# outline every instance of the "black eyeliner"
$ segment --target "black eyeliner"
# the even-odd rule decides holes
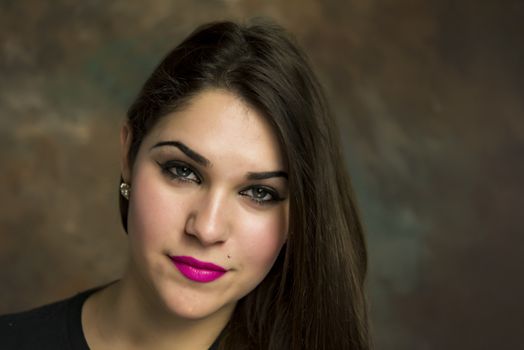
[[[268,205],[274,203],[283,201],[287,198],[281,197],[277,190],[274,189],[274,188],[263,185],[251,185],[239,192],[240,194],[245,196],[250,197],[250,199],[260,205]],[[259,200],[254,197],[241,194],[249,190],[253,190],[255,188],[261,188],[273,197],[269,200]]]
[[[186,163],[182,161],[176,160],[170,160],[165,162],[161,162],[155,161],[160,167],[163,173],[173,179],[179,180],[185,182],[195,182],[201,185],[202,179],[200,174],[193,167]],[[182,167],[187,168],[194,173],[198,180],[198,181],[191,180],[178,175],[169,170],[176,167]]]

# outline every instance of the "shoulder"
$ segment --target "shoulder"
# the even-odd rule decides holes
[[[69,298],[26,311],[3,315],[0,316],[0,349],[66,349],[70,348],[72,334],[78,334],[79,330],[82,337],[80,316],[82,305],[86,298],[97,289],[85,291]]]
[[[27,348],[30,342],[34,342],[34,345],[47,343],[51,339],[57,340],[63,337],[65,333],[67,306],[70,299],[57,302],[30,310],[22,312],[4,315],[0,316],[0,347],[10,349]]]

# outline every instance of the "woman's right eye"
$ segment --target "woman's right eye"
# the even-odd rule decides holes
[[[179,181],[186,182],[194,182],[198,184],[201,184],[201,179],[193,169],[186,164],[170,161],[162,164],[159,164],[163,172],[171,178]]]

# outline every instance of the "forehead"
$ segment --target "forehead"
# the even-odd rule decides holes
[[[194,96],[184,108],[161,118],[144,141],[150,144],[161,141],[179,140],[187,144],[213,162],[215,160],[229,160],[248,163],[252,166],[265,168],[270,167],[284,168],[282,151],[274,130],[264,116],[244,102],[239,97],[232,93],[224,90],[214,89],[216,90],[206,90]]]

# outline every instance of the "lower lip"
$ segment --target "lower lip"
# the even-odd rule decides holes
[[[219,278],[224,275],[227,271],[220,271],[198,268],[193,266],[173,259],[172,257],[171,260],[178,270],[188,279],[196,282],[205,283],[211,282]]]

